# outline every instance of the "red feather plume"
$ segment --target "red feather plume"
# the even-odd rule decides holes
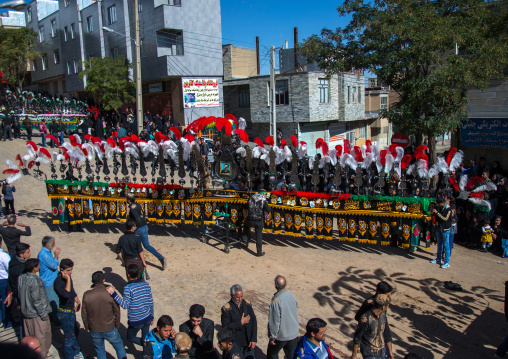
[[[69,162],[70,160],[70,156],[66,151],[63,155],[66,161]]]
[[[63,147],[58,147],[60,151],[64,154],[67,153],[68,149],[67,151],[67,148]]]
[[[79,143],[75,135],[70,135],[69,138],[70,142],[72,146],[76,147],[80,144]]]
[[[161,142],[161,134],[162,134],[159,130],[157,133],[156,131],[154,138],[155,136],[155,142],[158,144],[162,143]]]
[[[329,154],[329,148],[327,143],[325,142],[323,142],[321,146],[322,152],[324,156],[328,156]]]
[[[470,178],[466,186],[466,190],[469,191],[470,191],[482,184],[486,181],[482,178],[478,176],[473,176],[475,177]]]
[[[422,145],[418,146],[414,154],[414,158],[416,159],[420,159],[423,154],[424,156],[424,151],[428,150],[428,147],[425,145]]]
[[[45,139],[50,140],[57,144],[57,146],[60,146],[60,143],[56,137],[50,134],[46,134],[48,135],[45,135]]]
[[[91,138],[91,142],[94,144],[100,143],[103,141],[98,137],[92,136]]]
[[[322,138],[318,138],[315,143],[315,145],[316,149],[320,149],[321,148],[323,143],[324,143],[324,140]]]
[[[264,144],[263,143],[259,137],[256,137],[254,140],[255,143],[259,146],[264,148]]]
[[[452,186],[455,191],[459,191],[459,186],[454,176],[449,176],[449,180]]]
[[[363,155],[360,147],[358,146],[354,146],[354,150],[357,162],[363,162]]]
[[[293,135],[293,136],[290,137],[292,144],[292,145],[295,149],[296,147],[297,149],[298,143],[297,137]]]
[[[412,159],[412,156],[408,154],[404,155],[401,161],[401,168],[405,170],[408,166],[410,163]]]
[[[371,147],[372,145],[371,140],[366,140],[365,144],[366,146],[366,153],[370,153],[371,151]]]
[[[31,146],[34,152],[37,152],[38,148],[36,144],[34,143],[36,142],[31,141],[27,141],[27,146]]]
[[[342,145],[336,145],[335,148],[337,157],[340,157],[342,154],[342,149],[343,151]]]
[[[43,148],[39,148],[39,153],[42,153],[44,155],[49,159],[51,159],[51,156],[48,150],[47,149],[42,147]]]
[[[2,172],[4,174],[16,174],[20,172],[20,170],[16,169],[7,169]]]
[[[381,150],[380,153],[380,161],[383,166],[386,164],[386,157],[388,153],[388,151],[386,150]]]
[[[393,157],[395,158],[397,157],[397,153],[396,149],[397,145],[395,144],[393,144],[389,146],[389,150]]]
[[[454,156],[457,151],[457,148],[451,148],[448,152],[447,159],[446,157],[446,162],[449,166]]]
[[[231,120],[234,122],[236,127],[238,128],[238,122],[236,118],[236,117],[231,114],[227,114],[225,115],[226,119]]]
[[[27,168],[30,169],[37,163],[33,160],[31,161],[27,164]]]
[[[115,140],[111,137],[108,137],[107,142],[108,145],[113,148],[116,148],[117,145]]]
[[[348,139],[344,139],[346,140],[343,140],[343,144],[344,144],[343,148],[343,152],[349,154],[351,153],[351,148],[350,141]]]
[[[86,150],[87,149],[82,147],[81,150],[86,157],[88,157],[88,151]]]
[[[287,142],[283,139],[281,139],[281,148],[284,148],[287,144]]]
[[[249,142],[249,139],[247,134],[245,130],[237,128],[234,132],[239,135],[240,139],[244,142],[247,143]]]
[[[16,159],[17,162],[18,160],[18,167],[23,167],[23,161],[20,154],[17,154],[15,159]]]
[[[84,136],[84,139],[89,140],[91,140],[92,136],[89,134],[88,134]]]
[[[181,134],[180,130],[176,127],[171,125],[170,130],[175,136],[177,140],[180,140],[181,138]]]
[[[140,140],[137,135],[133,134],[129,137],[131,137],[131,142],[133,142],[137,144],[141,141]],[[166,139],[168,139],[167,137],[166,135]]]
[[[268,145],[272,146],[274,145],[274,141],[272,137],[270,136],[268,136],[265,141]]]
[[[183,137],[186,139],[190,142],[192,142],[196,139],[195,138],[194,136],[190,134],[187,134]]]

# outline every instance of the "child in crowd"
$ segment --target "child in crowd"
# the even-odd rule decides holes
[[[492,234],[492,229],[490,225],[490,221],[488,219],[484,219],[482,229],[482,235],[481,239],[482,247],[482,252],[487,252],[489,247],[491,246],[493,241]]]

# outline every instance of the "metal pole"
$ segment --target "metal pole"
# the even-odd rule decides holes
[[[140,46],[139,25],[139,21],[138,4],[139,0],[134,0],[135,27],[135,39],[136,61],[136,100],[137,114],[138,130],[140,134],[143,129],[143,107],[142,92],[141,69],[141,61]]]
[[[257,74],[259,77],[260,73],[260,59],[259,38],[260,37],[256,36],[256,52],[257,70]]]
[[[270,100],[271,118],[270,129],[271,129],[270,133],[273,138],[275,143],[277,143],[276,130],[276,95],[275,72],[275,49],[273,45],[271,47],[271,56],[270,79],[270,96],[271,94]]]

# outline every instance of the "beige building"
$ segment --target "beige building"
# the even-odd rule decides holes
[[[257,67],[257,61],[256,50],[236,46],[231,44],[222,45],[224,76],[224,80],[241,79],[259,75],[259,70]]]
[[[366,80],[368,86],[365,90],[365,113],[364,128],[359,127],[355,130],[356,144],[360,146],[368,139],[382,147],[390,144],[393,133],[392,127],[387,118],[380,117],[381,110],[388,110],[390,107],[390,102],[395,99],[393,92],[387,87],[381,85],[376,78],[370,78]]]

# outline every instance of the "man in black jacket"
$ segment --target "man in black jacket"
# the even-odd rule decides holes
[[[31,230],[29,226],[23,223],[18,223],[17,226],[26,228],[24,232],[17,228],[15,228],[16,222],[16,217],[14,214],[10,214],[0,227],[0,234],[3,238],[8,249],[8,254],[12,257],[14,257],[16,253],[16,244],[20,242],[20,236],[31,236]]]
[[[8,275],[7,292],[7,298],[5,301],[6,306],[9,307],[13,300],[17,302],[18,292],[18,280],[19,276],[23,274],[25,267],[25,261],[31,257],[30,245],[23,243],[17,243],[15,247],[16,256],[11,259],[9,263]]]
[[[262,235],[264,224],[264,212],[270,212],[271,210],[266,199],[266,190],[260,188],[259,192],[251,196],[248,202],[248,212],[249,210],[247,221],[247,235],[250,239],[250,229],[253,228],[255,229],[256,238],[256,242],[257,256],[261,256],[265,255],[265,252],[262,252]]]
[[[437,254],[437,259],[430,261],[433,263],[441,264],[441,268],[447,268],[451,265],[449,264],[451,251],[449,239],[450,237],[450,231],[452,222],[451,217],[451,208],[446,202],[444,198],[437,198],[437,208],[432,209],[436,219]],[[444,263],[441,262],[444,260]]]
[[[10,116],[6,116],[3,121],[3,128],[4,126],[3,135],[4,141],[8,140],[7,139],[7,135],[9,135],[9,140],[11,141],[13,140],[12,135],[12,127],[13,121],[11,117]]]
[[[243,299],[243,289],[239,284],[235,284],[230,288],[231,300],[222,307],[221,322],[223,328],[229,327],[235,331],[235,345],[237,345],[241,348],[244,358],[255,359],[254,351],[257,341],[257,321],[251,303],[248,301]]]
[[[51,123],[48,126],[48,132],[56,138],[58,139],[59,135],[59,126],[55,118],[53,118]],[[54,148],[56,147],[56,144],[53,140],[52,143],[51,147]]]
[[[161,263],[163,271],[166,267],[165,259],[158,251],[149,244],[148,233],[148,228],[147,224],[145,220],[145,215],[143,207],[138,203],[135,202],[136,197],[133,193],[129,193],[126,197],[128,206],[130,211],[129,212],[128,218],[133,219],[136,223],[136,228],[135,233],[141,237],[141,241],[144,248],[158,258]]]
[[[195,304],[190,307],[189,314],[189,320],[183,323],[179,327],[179,331],[188,334],[192,341],[192,346],[188,354],[191,359],[203,359],[207,357],[207,353],[209,350],[214,351],[213,346],[214,323],[211,319],[204,318],[205,312],[205,307],[199,304]]]

